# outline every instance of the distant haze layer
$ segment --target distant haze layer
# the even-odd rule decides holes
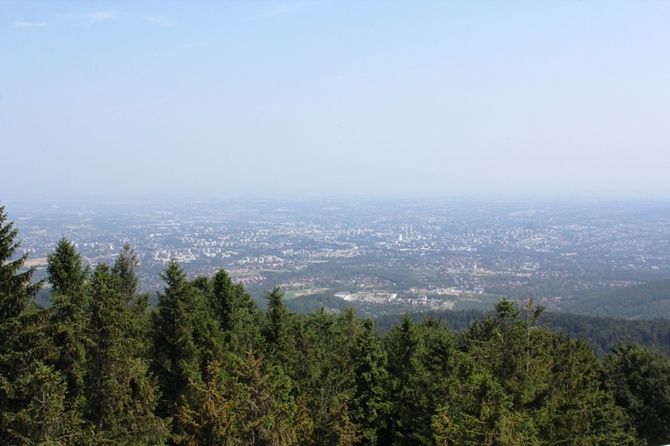
[[[215,197],[346,195],[558,195],[670,197],[668,134],[670,114],[669,2],[481,2],[295,1],[279,2],[33,1],[0,3],[0,147],[3,169],[0,179],[0,200],[71,196],[144,197],[204,196]]]

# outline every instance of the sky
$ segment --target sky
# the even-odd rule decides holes
[[[206,198],[356,196],[623,196],[670,198],[670,1],[340,1],[0,1],[0,201],[48,198]]]

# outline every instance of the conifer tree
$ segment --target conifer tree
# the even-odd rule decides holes
[[[259,329],[261,315],[258,311],[254,302],[241,284],[234,283],[228,273],[221,268],[215,275],[212,281],[212,292],[208,295],[211,310],[223,333],[226,350],[242,357],[250,348],[256,348],[260,342],[260,333]]]
[[[612,396],[602,390],[599,378],[597,358],[586,344],[533,327],[533,322],[541,314],[538,310],[526,311],[531,317],[521,319],[518,305],[503,299],[496,306],[496,314],[476,323],[462,336],[460,350],[455,352],[454,373],[451,385],[452,390],[433,418],[437,445],[478,444],[635,444],[622,411],[615,406]]]
[[[153,358],[152,367],[159,383],[162,396],[158,412],[161,417],[173,416],[182,396],[187,391],[190,379],[198,383],[198,354],[193,335],[193,313],[191,309],[193,293],[183,271],[175,261],[171,261],[161,276],[166,285],[163,293],[158,294],[158,303],[154,311],[153,326]]]
[[[401,325],[393,328],[385,339],[385,350],[387,351],[389,380],[387,387],[387,398],[391,406],[388,418],[387,427],[380,435],[384,444],[415,444],[409,437],[412,431],[417,427],[412,421],[417,415],[418,410],[416,398],[415,380],[420,370],[418,359],[420,345],[416,326],[409,316],[405,314]]]
[[[85,418],[93,434],[91,441],[96,443],[111,442],[117,444],[162,444],[166,438],[167,430],[160,419],[153,414],[157,399],[156,391],[148,373],[148,366],[140,356],[132,321],[135,316],[127,305],[128,300],[123,276],[114,274],[107,264],[99,264],[95,269],[91,279],[90,322],[88,326],[87,366],[85,375],[87,400]]]
[[[57,245],[53,253],[47,254],[47,266],[48,280],[52,288],[51,298],[52,304],[49,323],[57,353],[55,364],[56,369],[63,374],[67,387],[65,406],[70,415],[76,418],[80,416],[82,408],[85,403],[83,369],[85,361],[85,329],[88,323],[86,319],[87,292],[86,288],[89,268],[83,266],[83,262],[73,243],[63,237]]]
[[[666,444],[670,442],[670,359],[658,351],[647,349],[639,345],[630,343],[619,343],[604,359],[603,364],[605,385],[612,393],[618,406],[622,408],[630,417],[640,437],[645,440],[651,445]]]
[[[138,298],[138,279],[135,270],[137,263],[137,258],[133,250],[129,244],[124,244],[120,253],[116,258],[112,268],[112,273],[118,278],[120,291],[130,309],[135,304]]]
[[[29,371],[18,380],[17,394],[26,395],[25,404],[15,407],[10,419],[10,425],[4,433],[10,433],[11,439],[0,433],[0,442],[4,445],[23,445],[34,444],[48,446],[58,446],[68,444],[81,444],[82,438],[73,429],[72,420],[66,412],[64,404],[66,393],[66,385],[60,373],[56,372],[52,366],[46,364],[42,361],[35,361]]]
[[[279,365],[266,363],[256,352],[249,351],[236,368],[236,378],[240,385],[241,400],[245,402],[241,406],[240,432],[243,444],[255,444],[284,446],[305,444],[304,435],[308,425],[304,408],[297,404],[292,392],[292,383]]]
[[[389,381],[387,387],[387,392],[390,408],[385,430],[380,433],[380,443],[392,445],[424,445],[433,443],[433,434],[431,426],[431,420],[438,406],[442,404],[449,392],[449,382],[453,359],[453,345],[451,332],[446,326],[431,318],[424,319],[418,326],[410,317],[406,315],[401,325],[394,327],[384,340],[388,356]]]
[[[73,243],[65,238],[61,238],[58,243],[53,253],[47,254],[47,264],[48,280],[52,288],[52,294],[56,297],[64,296],[70,299],[73,306],[80,307],[85,299],[84,294],[84,287],[88,276],[89,268],[84,268],[82,260]],[[66,311],[66,308],[61,308],[61,311]]]
[[[31,283],[35,267],[22,271],[28,254],[17,256],[20,242],[16,240],[18,231],[12,222],[8,222],[4,206],[0,206],[0,444],[6,445],[38,443],[58,444],[67,429],[63,414],[62,402],[66,388],[57,372],[47,365],[49,347],[44,330],[43,311],[35,306],[33,300],[42,283]]]
[[[194,434],[188,431],[189,425],[183,423],[178,415],[183,405],[189,410],[201,410],[198,406],[198,396],[194,391],[212,380],[208,375],[210,363],[222,360],[221,333],[217,323],[211,316],[211,312],[206,308],[204,293],[200,281],[192,283],[187,280],[185,274],[176,261],[171,261],[161,276],[166,284],[164,292],[158,294],[158,303],[154,311],[152,324],[153,348],[152,369],[158,381],[162,396],[156,413],[162,417],[172,417],[172,441],[178,444]]]
[[[241,386],[234,380],[229,378],[224,371],[224,367],[217,361],[212,361],[208,363],[207,379],[200,384],[190,380],[191,396],[190,401],[179,406],[176,416],[183,427],[184,433],[180,439],[182,443],[190,445],[194,444],[206,446],[230,446],[242,444],[241,422],[244,402],[241,393]]]
[[[278,286],[268,293],[267,291],[265,296],[268,302],[267,319],[265,330],[265,337],[270,347],[275,350],[280,350],[285,347],[287,341],[288,331],[288,322],[289,314],[283,302],[283,294]]]
[[[134,250],[126,243],[115,260],[112,269],[112,274],[118,278],[120,282],[120,290],[125,301],[126,305],[132,316],[130,320],[128,329],[132,339],[136,345],[137,352],[147,355],[150,347],[150,332],[149,293],[139,293],[138,288],[138,279],[136,271],[136,267],[138,263]]]
[[[359,427],[350,421],[349,404],[353,394],[353,372],[349,358],[349,351],[338,327],[335,316],[326,314],[323,310],[303,318],[294,318],[290,330],[295,338],[296,352],[290,356],[291,360],[288,371],[299,393],[299,397],[309,412],[309,435],[307,444],[315,445],[334,446],[353,445],[360,437]]]
[[[232,314],[236,305],[237,295],[240,289],[236,287],[229,275],[224,269],[218,270],[213,279],[213,289],[211,305],[223,330],[232,330]]]
[[[354,378],[353,393],[350,403],[350,412],[352,422],[358,425],[360,430],[360,440],[355,444],[368,445],[377,445],[379,431],[384,427],[383,423],[386,418],[388,406],[384,387],[387,383],[387,357],[380,340],[373,332],[373,323],[371,319],[367,319],[363,322],[362,333],[354,341],[351,353],[352,369]]]

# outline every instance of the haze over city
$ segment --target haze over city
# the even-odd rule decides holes
[[[164,197],[299,197],[319,195],[430,196],[509,195],[668,197],[670,184],[667,180],[670,86],[668,2],[519,2],[265,1],[243,2],[12,1],[0,3],[0,146],[3,162],[0,189],[3,201],[64,197],[147,198]]]

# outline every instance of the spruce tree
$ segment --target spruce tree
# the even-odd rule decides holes
[[[305,407],[297,403],[293,395],[293,385],[290,379],[284,372],[281,366],[267,362],[254,351],[249,351],[237,365],[235,375],[236,381],[239,385],[239,424],[240,438],[243,444],[275,445],[279,446],[298,445],[306,444],[305,433],[309,428]]]
[[[596,356],[585,343],[543,330],[534,324],[541,311],[528,307],[528,318],[522,318],[519,306],[503,299],[496,306],[496,314],[474,324],[461,336],[459,348],[455,353],[451,390],[433,418],[434,437],[438,445],[473,444],[602,444],[636,444],[623,412],[615,406],[612,395],[602,390]]]
[[[33,300],[42,283],[31,283],[35,267],[22,271],[28,254],[18,255],[20,243],[17,239],[18,231],[12,222],[8,222],[4,206],[0,206],[0,444],[6,445],[40,443],[57,445],[68,428],[63,417],[62,401],[65,393],[65,386],[57,372],[47,365],[49,346],[45,335],[43,312],[35,306]]]
[[[153,352],[152,369],[158,381],[162,396],[156,412],[162,417],[172,417],[172,442],[179,443],[194,435],[190,430],[192,424],[184,423],[178,415],[184,412],[182,406],[190,410],[200,411],[198,405],[199,395],[195,390],[200,389],[213,379],[208,376],[211,362],[222,361],[221,332],[216,321],[211,317],[211,313],[207,308],[201,281],[192,283],[187,280],[184,272],[176,261],[171,261],[161,276],[165,282],[164,292],[158,294],[158,303],[154,311],[152,322]]]
[[[627,343],[620,343],[613,348],[611,353],[604,358],[603,365],[604,382],[606,387],[615,397],[616,403],[629,415],[640,437],[646,440],[650,445],[665,444],[670,443],[670,359],[658,351],[645,348],[637,344]]]
[[[67,387],[65,406],[66,410],[75,418],[79,417],[85,401],[84,388],[84,380],[85,346],[87,342],[85,332],[88,322],[86,317],[88,268],[83,266],[83,262],[73,243],[63,237],[57,245],[53,253],[47,254],[47,266],[48,280],[52,288],[49,326],[57,352],[55,363],[56,369],[63,374]]]
[[[53,253],[47,255],[47,263],[48,280],[52,289],[52,294],[54,297],[65,296],[71,301],[74,306],[81,307],[84,300],[84,289],[89,271],[88,267],[84,268],[82,259],[73,243],[65,238],[61,238],[58,243]],[[61,308],[61,311],[66,311],[66,308]]]
[[[240,289],[236,287],[228,273],[224,269],[218,270],[213,279],[213,288],[211,296],[211,306],[223,330],[227,331],[232,329],[232,315],[237,302],[237,295]]]
[[[156,391],[148,373],[148,366],[139,355],[140,349],[134,337],[133,314],[127,305],[128,299],[123,276],[114,274],[112,269],[105,264],[99,264],[95,269],[91,279],[90,320],[87,330],[87,364],[85,377],[87,400],[85,419],[93,434],[91,441],[97,443],[109,442],[128,445],[161,444],[166,439],[167,430],[160,419],[153,414],[157,401]]]
[[[25,396],[25,404],[15,406],[12,414],[10,426],[5,433],[10,433],[11,440],[0,433],[1,444],[6,445],[18,444],[23,445],[34,444],[46,446],[56,446],[68,444],[83,444],[83,439],[73,429],[72,420],[65,411],[66,384],[60,373],[56,372],[52,366],[46,364],[42,361],[35,361],[27,372],[18,380],[17,393]]]
[[[264,332],[266,340],[270,348],[275,351],[280,351],[286,348],[288,333],[288,322],[289,314],[283,301],[283,294],[278,286],[271,291],[266,293],[265,297],[268,302],[267,319]]]
[[[127,308],[131,314],[128,330],[130,334],[130,338],[134,341],[137,352],[148,356],[148,352],[150,347],[150,330],[149,293],[139,293],[138,288],[138,279],[136,271],[138,261],[132,248],[126,243],[112,265],[112,274],[118,278],[120,282],[120,290]]]
[[[383,429],[389,407],[386,397],[385,385],[387,384],[387,357],[380,340],[373,332],[373,323],[371,319],[366,319],[362,326],[362,333],[355,339],[351,350],[350,350],[352,369],[354,379],[352,399],[350,401],[350,411],[351,421],[359,426],[360,432],[360,440],[355,444],[366,445],[376,445],[378,441],[378,433]]]
[[[386,429],[380,433],[380,442],[389,445],[427,445],[433,443],[433,434],[431,426],[431,420],[437,408],[446,398],[450,390],[449,381],[453,360],[453,343],[452,334],[448,327],[431,318],[424,319],[420,324],[416,325],[410,317],[406,314],[401,325],[394,327],[383,341],[388,354],[389,383],[386,387],[390,408]]]
[[[175,261],[171,261],[161,276],[166,284],[164,291],[158,295],[158,302],[153,315],[153,357],[152,368],[158,380],[162,396],[158,412],[160,416],[165,417],[174,415],[181,398],[188,388],[189,384],[189,379],[197,381],[198,368],[197,364],[198,358],[197,350],[193,337],[192,314],[189,307],[192,293],[184,272]]]

